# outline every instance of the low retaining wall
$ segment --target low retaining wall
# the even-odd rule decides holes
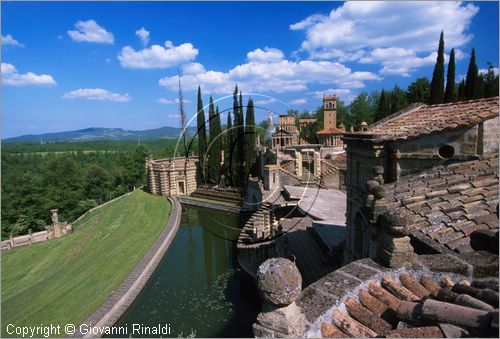
[[[76,332],[72,337],[80,338],[83,337],[95,337],[99,335],[90,334],[90,327],[97,327],[101,328],[113,326],[134,301],[145,285],[157,267],[176,235],[179,228],[181,215],[181,205],[177,199],[168,197],[172,207],[168,223],[160,236],[133,270],[119,287],[98,310],[85,320],[84,324],[86,324],[89,331],[88,335],[83,335],[80,331],[81,325],[76,328]]]
[[[73,230],[71,225],[66,225],[61,229],[62,233],[60,237],[54,236],[54,233],[47,230],[40,231],[32,233],[30,229],[28,234],[13,237],[11,235],[10,239],[1,241],[0,247],[2,251],[24,246],[31,245],[37,243],[43,242],[54,239],[64,236],[68,233],[72,232]]]
[[[51,237],[49,231],[45,230],[31,233],[31,230],[29,230],[30,233],[23,235],[12,237],[9,239],[1,241],[0,245],[1,251],[6,250],[22,246],[29,245],[50,240],[55,239],[55,237]],[[129,195],[135,191],[133,191],[124,194],[111,200],[106,202],[91,209],[87,211],[75,220],[71,225],[82,219],[84,217],[89,213],[93,211],[101,208],[113,202]],[[63,232],[63,236],[67,234],[68,230]],[[72,228],[71,232],[75,230]]]
[[[180,196],[179,201],[183,204],[189,205],[214,209],[231,212],[238,213],[240,213],[240,207],[236,206],[230,206],[214,203],[192,199],[188,197],[184,197]]]

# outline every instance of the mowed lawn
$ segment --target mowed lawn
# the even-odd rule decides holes
[[[62,238],[2,252],[1,263],[1,297],[2,337],[9,336],[6,331],[7,324],[11,323],[17,326],[60,324],[72,323],[77,325],[83,321],[105,301],[135,267],[158,237],[168,221],[171,207],[169,201],[165,198],[151,195],[139,190],[130,195],[89,213],[75,225],[75,232]]]

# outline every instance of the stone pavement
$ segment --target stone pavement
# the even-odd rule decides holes
[[[299,200],[298,205],[300,210],[305,213],[309,214],[312,218],[327,221],[331,224],[340,225],[345,225],[346,221],[345,215],[346,209],[346,194],[340,190],[332,189],[320,189],[315,187],[297,186],[290,186],[286,185],[283,187],[290,199]]]
[[[283,248],[285,256],[290,258],[295,258],[295,262],[302,276],[303,282],[302,284],[304,288],[337,268],[333,261],[321,246],[319,240],[314,232],[312,225],[312,219],[308,216],[300,218],[281,219],[280,224],[283,228],[284,234],[279,240]]]

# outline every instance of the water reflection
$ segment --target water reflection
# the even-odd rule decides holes
[[[193,207],[184,206],[180,227],[177,235],[152,277],[136,300],[115,326],[128,326],[130,336],[133,323],[149,326],[170,324],[172,337],[195,335],[199,337],[252,337],[251,326],[257,314],[258,305],[252,306],[248,300],[255,300],[254,296],[245,295],[247,290],[241,287],[239,274],[236,270],[236,254],[235,243],[226,239],[236,240],[239,232],[240,222],[238,214]]]

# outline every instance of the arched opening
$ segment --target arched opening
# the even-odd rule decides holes
[[[357,213],[355,218],[354,221],[354,254],[357,259],[365,258],[364,257],[364,221],[360,213]]]
[[[455,151],[453,147],[453,146],[445,144],[446,145],[441,145],[438,150],[438,154],[441,158],[446,159],[453,157]]]

